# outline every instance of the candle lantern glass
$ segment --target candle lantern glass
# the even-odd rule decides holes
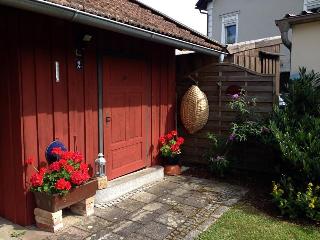
[[[100,153],[98,156],[98,157],[95,161],[95,169],[96,177],[101,177],[105,176],[106,160],[104,158],[103,154]]]

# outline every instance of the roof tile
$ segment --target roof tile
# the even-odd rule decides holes
[[[155,32],[199,45],[205,47],[220,51],[225,51],[225,48],[221,44],[216,41],[212,40],[180,23],[143,4],[134,0],[45,0],[47,1],[72,8],[120,22],[137,27]]]

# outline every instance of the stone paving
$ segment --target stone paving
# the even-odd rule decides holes
[[[30,239],[65,240],[69,239],[102,240],[146,240],[152,239],[159,240],[166,239],[170,240],[177,239],[194,239],[212,224],[248,191],[244,188],[221,182],[213,181],[185,176],[179,176],[175,177],[167,177],[162,181],[156,183],[145,187],[127,195],[115,201],[96,206],[94,216],[86,217],[75,217],[70,215],[64,216],[64,230],[55,234],[45,233],[33,229],[34,233],[32,238],[29,231],[19,239]]]

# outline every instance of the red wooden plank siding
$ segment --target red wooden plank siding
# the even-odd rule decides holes
[[[0,93],[1,99],[0,104],[1,116],[0,120],[1,126],[6,126],[1,128],[0,145],[2,156],[0,159],[0,189],[1,193],[5,193],[8,189],[9,184],[5,183],[9,180],[11,181],[14,179],[10,179],[8,174],[10,170],[7,170],[8,164],[7,160],[11,158],[10,145],[10,129],[13,127],[9,119],[10,118],[9,99],[9,70],[8,59],[9,55],[8,40],[9,36],[6,33],[1,39],[0,63],[1,77],[1,84]],[[10,200],[10,196],[11,192],[7,194],[1,194],[0,201],[0,215],[11,220],[15,217],[9,215],[13,212],[7,212],[6,207]],[[7,15],[5,11],[0,11],[1,15],[0,28],[1,32],[8,32],[8,24]],[[9,149],[6,149],[8,145]]]
[[[78,41],[75,37],[75,31],[73,25],[68,25],[68,50],[68,84],[69,106],[69,141],[70,143],[69,148],[74,151],[78,151],[85,154],[84,143],[84,81],[84,74],[83,69],[76,69],[76,58],[75,53],[76,45],[75,41]]]
[[[13,105],[11,96],[12,92],[11,93],[12,86],[14,80],[12,74],[10,74],[8,83],[7,84],[7,90],[6,94],[7,96],[8,114],[8,118],[9,124],[5,126],[7,126],[11,123],[12,127],[7,133],[7,149],[6,149],[9,153],[8,157],[5,164],[5,169],[7,169],[7,172],[5,173],[6,179],[11,179],[11,181],[9,182],[5,181],[5,191],[4,191],[7,204],[15,200],[15,181],[16,183],[15,175],[13,170],[15,165],[14,166],[15,157],[13,153],[14,139],[12,138],[14,138],[12,130],[15,126],[14,127],[13,116],[13,111],[14,105]],[[5,215],[10,216],[14,216],[15,221],[16,219],[16,214],[15,209],[11,208],[10,209],[6,208],[5,209]],[[10,54],[13,54],[12,49],[9,48],[8,56],[7,60],[15,61],[14,57]],[[7,46],[11,46],[10,42]],[[12,30],[8,30],[9,33]]]
[[[38,18],[33,18],[33,14],[27,13],[21,17],[21,36],[32,35],[27,39],[21,40],[21,73],[23,93],[22,97],[23,109],[22,117],[24,126],[23,137],[25,153],[23,160],[30,156],[35,156],[42,164],[46,164],[44,157],[44,152],[46,147],[54,138],[58,138],[64,142],[71,150],[77,149],[85,154],[86,160],[93,168],[94,160],[97,154],[98,137],[97,128],[97,93],[96,64],[95,46],[90,47],[87,52],[85,69],[81,70],[75,69],[75,58],[74,53],[75,45],[75,38],[71,30],[72,26],[65,22],[42,17],[41,24],[37,24]],[[28,193],[27,200],[22,200],[24,208],[21,212],[28,218],[20,223],[27,224],[33,223],[33,213],[34,203],[32,194]],[[56,83],[54,61],[59,61],[60,73],[60,82]],[[28,180],[33,172],[32,170],[27,170],[27,177],[23,179],[28,187]],[[65,33],[57,35],[56,32]],[[74,142],[74,136],[76,136],[76,142]],[[27,202],[28,207],[24,206]],[[36,161],[35,166],[38,165]]]
[[[37,107],[38,123],[37,121],[38,129],[37,131],[38,135],[38,143],[39,161],[39,165],[42,166],[46,165],[45,155],[45,151],[48,144],[52,141],[54,137],[53,132],[53,114],[52,77],[51,44],[51,24],[46,17],[39,16],[35,25],[35,70],[37,103]]]
[[[7,83],[8,73],[6,70],[7,48],[5,47],[7,44],[7,34],[0,39],[0,68],[1,76],[0,81],[1,85],[0,92],[1,99],[0,104],[0,109],[1,115],[0,122],[0,126],[7,126],[1,129],[0,138],[0,150],[3,150],[5,143],[6,145],[5,131],[10,127],[7,123],[7,109],[5,103],[5,99],[7,88]],[[0,159],[0,192],[4,193],[4,183],[5,177],[3,173],[4,165],[4,161]],[[6,22],[4,18],[5,14],[4,10],[0,8],[0,32],[7,32],[6,26]],[[4,216],[4,208],[5,204],[3,195],[0,198],[0,216]],[[2,158],[7,158],[8,151],[2,152]]]
[[[24,151],[23,160],[31,157],[35,158],[34,166],[37,167],[38,165],[38,148],[34,146],[38,146],[37,129],[37,100],[35,76],[34,60],[34,49],[33,45],[34,37],[34,18],[29,18],[24,14],[20,16],[20,25],[24,21],[24,26],[20,28],[20,32],[21,36],[30,36],[27,38],[20,38],[20,47],[21,45],[20,54],[21,59],[20,61],[21,83],[23,91],[22,92],[22,114],[24,117],[22,118],[23,128],[23,135]],[[27,192],[27,207],[28,205],[27,213],[28,221],[31,222],[33,218],[32,210],[35,205],[34,202],[33,195],[31,192]],[[26,176],[30,176],[34,173],[34,169],[25,167],[26,171]],[[29,179],[26,179],[27,184]]]
[[[160,136],[164,135],[167,131],[175,129],[175,67],[174,63],[175,59],[174,50],[167,47],[158,47],[158,51],[155,50],[152,57],[152,150],[152,164],[154,165],[159,163],[157,158],[159,149],[158,140]]]
[[[22,167],[18,168],[15,167],[22,164],[21,159],[22,152],[21,139],[20,104],[20,89],[18,68],[19,64],[19,48],[17,47],[18,35],[18,23],[15,13],[9,14],[5,11],[0,11],[1,20],[0,27],[1,31],[6,33],[1,40],[0,58],[1,83],[0,98],[1,96],[0,105],[1,117],[0,122],[2,126],[0,140],[0,148],[2,155],[0,161],[0,182],[1,201],[0,214],[8,219],[19,223],[25,219],[24,211],[25,207],[25,202],[21,202],[21,204],[16,206],[11,205],[16,201],[23,200],[24,196],[23,186],[24,170]]]
[[[11,184],[6,183],[11,187],[12,192],[14,188],[14,199],[12,199],[13,203],[15,200],[17,203],[13,211],[15,211],[15,221],[18,223],[24,223],[26,220],[26,201],[22,201],[20,204],[20,200],[24,200],[26,196],[24,189],[25,177],[23,153],[21,111],[22,113],[21,104],[21,96],[20,65],[20,50],[19,41],[20,37],[19,32],[19,20],[18,18],[19,14],[15,13],[15,15],[10,15],[10,22],[12,27],[9,29],[8,33],[10,37],[9,54],[9,62],[18,69],[16,70],[18,71],[10,72],[11,79],[10,80],[10,99],[11,111],[10,113],[11,117],[11,121],[13,126],[11,130],[11,140],[10,145],[12,156],[9,161],[12,160],[10,171],[13,171],[14,179]],[[23,166],[18,168],[15,166]]]
[[[9,204],[9,203],[14,201],[15,198],[14,193],[15,192],[13,188],[15,182],[13,168],[14,170],[13,152],[12,154],[13,148],[13,137],[11,129],[14,127],[12,120],[12,113],[11,92],[11,83],[13,76],[8,71],[7,81],[5,87],[5,106],[6,110],[5,111],[7,115],[7,123],[3,126],[7,126],[11,128],[4,129],[4,134],[7,138],[5,142],[6,147],[5,152],[7,152],[6,160],[4,162],[4,169],[7,170],[3,173],[5,177],[4,186],[4,194],[3,195],[5,204]],[[4,208],[4,216],[9,218],[11,221],[12,219],[16,220],[16,214],[14,208]],[[11,61],[15,61],[12,55],[12,49],[10,49],[11,45],[10,39],[7,39],[6,47],[8,48],[6,59],[9,63],[11,59]],[[7,24],[12,21],[11,16],[7,16],[5,20],[7,26],[6,32],[13,34],[13,30],[14,24],[11,25],[11,29]],[[9,178],[11,183],[11,184],[7,182]],[[14,70],[14,65],[12,65],[12,70]]]
[[[6,39],[6,35],[5,37],[0,38],[0,68],[1,78],[0,82],[2,87],[0,89],[0,96],[5,96],[5,87],[7,79],[7,73],[4,68],[5,64],[4,58],[5,60],[7,55],[4,47],[7,43]],[[0,192],[4,192],[4,175],[2,174],[4,167],[3,160],[0,159]],[[4,19],[4,17],[2,17],[0,23],[0,32],[6,32],[6,27]],[[4,198],[0,196],[0,216],[4,214]],[[0,105],[0,107],[3,115],[5,112],[4,99],[1,98]],[[0,146],[4,146],[5,142],[4,140],[5,140],[3,136],[1,136],[5,133],[2,130],[0,137]],[[5,126],[5,120],[6,118],[4,114],[0,119],[0,126]],[[4,16],[4,11],[0,7],[0,16]],[[6,153],[2,153],[2,158],[6,157]],[[1,151],[3,147],[0,147]]]
[[[157,154],[159,150],[158,144],[158,140],[160,136],[160,87],[161,77],[160,72],[161,74],[160,64],[161,62],[159,58],[160,55],[158,51],[155,51],[152,56],[152,71],[151,75],[152,81],[151,85],[152,91],[152,97],[151,101],[152,101],[151,105],[152,107],[151,111],[152,139],[152,147],[151,145],[152,153],[152,165],[156,165],[158,162]]]
[[[68,132],[69,132],[68,127],[68,89],[67,66],[67,58],[66,51],[67,53],[66,42],[67,39],[66,34],[57,34],[58,32],[65,33],[67,29],[64,22],[60,20],[52,21],[52,28],[51,32],[52,40],[52,59],[51,63],[52,69],[53,100],[53,115],[54,137],[56,139],[58,139],[68,146],[69,145]],[[56,75],[55,62],[58,62],[59,66],[59,82],[56,82]]]
[[[175,104],[176,106],[176,90],[175,85],[176,87],[175,74],[175,53],[173,49],[172,49],[168,52],[167,56],[168,60],[167,59],[168,66],[167,64],[168,72],[168,118],[167,116],[168,122],[168,130],[172,130],[175,129],[176,125],[175,121],[176,111]]]
[[[161,75],[160,86],[160,131],[160,135],[163,135],[167,133],[169,129],[167,116],[168,118],[168,95],[169,97],[168,88],[168,76],[167,57],[166,53],[163,48],[161,56],[161,70],[160,77]]]
[[[86,49],[85,56],[85,62],[86,64],[84,70],[84,82],[85,112],[85,145],[86,149],[85,156],[86,162],[90,167],[91,174],[93,174],[94,164],[94,160],[96,159],[98,151],[98,114],[97,116],[98,109],[97,105],[98,99],[97,73],[96,48],[96,42],[94,42]],[[95,39],[92,40],[95,41]]]

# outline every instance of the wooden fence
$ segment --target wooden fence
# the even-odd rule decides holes
[[[266,74],[271,74],[275,75],[277,79],[275,89],[276,87],[276,94],[279,95],[279,91],[280,71],[280,47],[282,42],[280,37],[271,37],[273,38],[268,38],[251,41],[238,43],[228,46],[228,50],[230,54],[224,59],[228,62],[233,63],[259,73]]]
[[[209,131],[218,135],[225,135],[230,133],[230,123],[235,119],[235,113],[227,106],[231,96],[227,96],[227,89],[231,87],[239,87],[245,89],[248,95],[256,98],[258,114],[269,114],[272,110],[273,105],[275,101],[276,85],[276,76],[269,74],[261,74],[232,63],[212,63],[189,74],[185,74],[185,70],[181,72],[182,66],[177,72],[177,80],[178,102],[188,88],[196,81],[201,90],[205,92],[209,102],[210,110],[209,120],[205,128],[193,135],[187,134],[180,122],[179,125],[179,131],[182,132],[186,140],[184,150],[185,152],[184,157],[187,162],[204,162],[202,156],[207,151],[208,143],[206,136]],[[180,101],[177,105],[180,106]]]

